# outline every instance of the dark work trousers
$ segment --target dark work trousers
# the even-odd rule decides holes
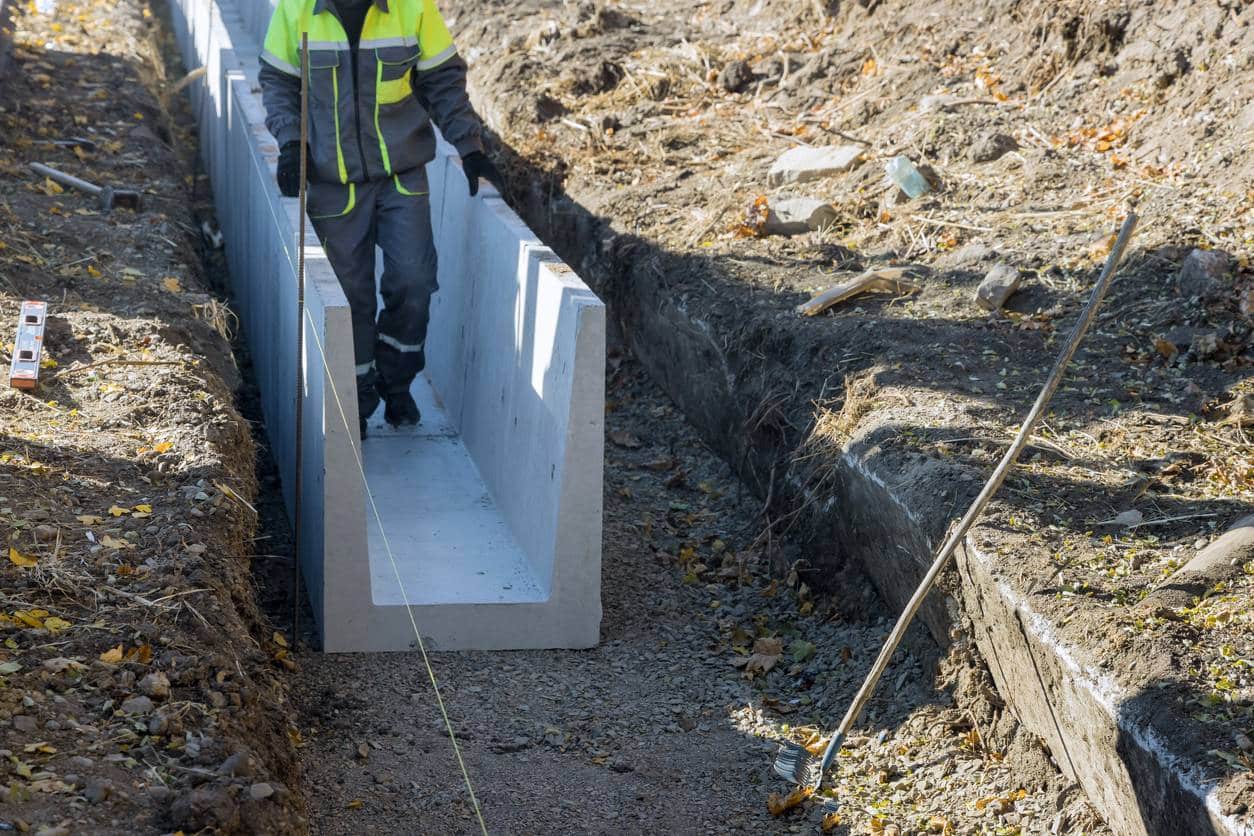
[[[403,194],[393,179],[356,184],[352,210],[340,215],[314,214],[329,208],[340,210],[347,204],[348,188],[340,184],[309,184],[309,216],[351,307],[359,414],[366,419],[377,407],[381,395],[407,391],[414,378],[425,366],[424,345],[428,327],[431,296],[437,289],[437,257],[432,234],[428,194]],[[383,252],[383,271],[378,289],[383,299],[383,310],[378,313],[376,299],[376,244]]]

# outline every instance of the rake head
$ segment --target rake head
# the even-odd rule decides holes
[[[822,758],[812,754],[803,746],[790,742],[786,742],[781,745],[774,764],[774,772],[788,782],[801,786],[809,786],[817,789],[821,783],[823,771],[822,766]]]

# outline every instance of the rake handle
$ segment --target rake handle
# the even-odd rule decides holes
[[[816,784],[816,789],[840,744],[859,717],[922,603],[942,570],[946,567],[963,538],[1003,483],[1010,469],[1026,446],[1036,424],[1060,384],[1069,363],[1092,323],[1112,283],[1116,269],[1137,224],[1137,216],[1130,212],[1123,224],[1089,300],[1056,361],[1045,384],[1021,426],[1018,434],[987,482],[958,525],[950,534],[900,616],[875,662],[824,752]]]

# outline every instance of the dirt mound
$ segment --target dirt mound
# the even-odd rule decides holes
[[[255,548],[253,441],[233,402],[239,377],[224,332],[235,325],[229,310],[206,291],[200,267],[201,230],[192,214],[195,148],[187,110],[167,111],[163,31],[146,5],[61,2],[54,17],[29,6],[16,10],[15,50],[0,89],[0,327],[8,335],[22,298],[45,299],[50,307],[39,390],[0,389],[0,639],[0,751],[4,755],[0,827],[43,833],[298,832],[304,828],[286,691],[283,641],[256,608],[249,566]],[[95,199],[31,175],[28,160],[39,160],[96,182],[144,189],[145,212],[101,212]]]
[[[1134,605],[1251,507],[1253,491],[1248,439],[1254,276],[1250,266],[1254,123],[1254,7],[1238,3],[883,3],[798,4],[690,2],[663,12],[619,5],[633,23],[611,32],[584,28],[599,6],[534,2],[506,10],[472,1],[459,18],[461,42],[471,44],[477,100],[501,137],[510,201],[611,303],[632,349],[715,448],[768,500],[777,530],[811,538],[817,567],[836,567],[867,539],[871,516],[842,510],[829,475],[852,458],[905,508],[892,548],[868,555],[890,600],[909,588],[951,519],[965,509],[1032,398],[1107,253],[1120,217],[1134,204],[1142,224],[1122,274],[1029,456],[973,538],[999,560],[1003,580],[1116,680],[1144,697],[1129,709],[1223,786],[1226,816],[1251,809],[1238,777],[1249,766],[1231,731],[1254,722],[1254,682],[1236,660],[1250,657],[1250,575],[1192,603],[1147,619]],[[897,298],[864,295],[814,319],[797,316],[796,305],[864,270],[904,264],[921,278],[922,291]],[[791,148],[851,146],[861,154],[844,166],[772,181],[767,172]],[[792,237],[769,234],[771,215],[791,198],[829,204],[836,221]],[[885,165],[899,155],[914,161],[930,183],[913,201],[885,179]],[[990,311],[976,302],[977,285],[994,270],[1020,285],[1003,307]],[[848,383],[864,380],[866,401],[835,439],[815,439],[841,415]],[[591,93],[561,82],[605,61],[616,65],[614,87]],[[925,615],[937,638],[946,636],[955,602],[936,597]]]

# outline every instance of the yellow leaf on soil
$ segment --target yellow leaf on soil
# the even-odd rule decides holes
[[[839,813],[829,813],[824,816],[821,822],[821,832],[828,833],[836,829],[841,824],[841,817]]]
[[[363,806],[364,802],[360,799],[352,799],[346,806],[350,809],[359,809]]]
[[[43,627],[55,634],[72,626],[69,621],[54,616],[45,619]]]
[[[145,504],[139,504],[134,507],[134,511],[139,513],[150,514],[152,513],[152,506],[149,504],[143,503]]]
[[[37,566],[37,559],[28,556],[23,554],[12,547],[9,548],[9,560],[14,564],[22,568]]]
[[[103,518],[95,515],[81,515],[76,518],[84,525],[89,526],[97,525],[103,522]]]
[[[121,662],[124,656],[123,649],[123,645],[120,644],[99,655],[100,661],[112,664],[116,664]]]
[[[172,293],[178,293],[182,291],[181,285],[177,278],[169,276],[162,279],[162,284],[165,290]]]
[[[282,633],[274,630],[272,637],[273,642],[281,647],[288,648],[288,644]]]
[[[130,549],[135,548],[134,544],[113,537],[109,535],[104,535],[101,539],[101,543],[108,548],[115,549]]]
[[[46,610],[35,609],[37,610],[18,610],[13,612],[13,617],[29,627],[38,629],[43,627],[43,618],[49,614]]]
[[[93,265],[88,264],[86,268],[87,273],[93,278],[99,278],[103,275],[101,270],[100,270]]]
[[[173,442],[163,441],[154,445],[153,449],[156,453],[161,454],[167,452],[173,448]]]
[[[43,190],[46,195],[51,196],[62,194],[64,192],[64,188],[58,183],[49,178],[45,178],[43,185]]]
[[[768,797],[767,804],[769,812],[774,816],[779,816],[800,804],[813,794],[813,789],[809,787],[799,787],[785,797],[781,797],[778,793],[773,793]]]
[[[115,517],[119,517],[131,512],[131,509],[116,505],[112,505],[107,513]]]

